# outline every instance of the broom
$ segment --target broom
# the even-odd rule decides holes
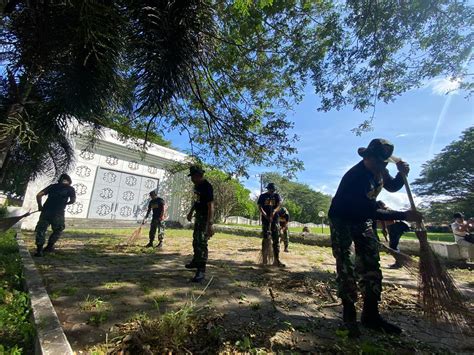
[[[135,245],[136,241],[140,238],[143,225],[143,222],[131,235],[127,240],[126,245],[130,246],[131,245]]]
[[[379,240],[379,246],[386,252],[393,256],[397,263],[398,264],[403,267],[410,273],[414,275],[416,275],[418,270],[418,264],[413,258],[406,254],[405,254],[398,250],[395,250],[382,243]],[[384,233],[384,238],[386,242],[389,242],[385,234]]]
[[[22,215],[18,216],[8,217],[4,218],[0,218],[0,232],[4,232],[8,230],[12,227],[18,222],[22,219],[29,216],[34,213],[38,212],[40,211],[35,211],[33,212],[28,212]]]
[[[273,263],[273,257],[274,259],[273,252],[271,234],[271,226],[272,224],[269,220],[269,226],[270,230],[265,234],[263,235],[262,244],[262,248],[259,254],[258,263],[263,265],[267,265]],[[263,220],[262,218],[262,222],[263,224]]]
[[[444,267],[437,256],[430,247],[423,222],[417,222],[415,233],[420,243],[420,252],[418,288],[418,297],[421,302],[422,309],[427,318],[436,323],[444,320],[459,328],[470,325],[470,312],[464,303],[464,299],[461,293],[456,286],[454,280]],[[404,183],[410,204],[412,210],[417,211],[407,178],[402,174]],[[393,162],[401,161],[397,158],[392,157]]]
[[[395,250],[389,247],[382,243],[379,243],[382,249],[388,253],[392,256],[393,256],[397,263],[398,264],[405,268],[408,272],[414,275],[417,275],[418,271],[418,264],[412,257],[397,250]]]

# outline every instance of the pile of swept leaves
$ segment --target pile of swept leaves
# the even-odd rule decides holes
[[[218,352],[221,341],[220,335],[222,328],[217,324],[222,316],[205,307],[198,310],[193,304],[188,304],[177,310],[164,313],[156,319],[148,319],[134,320],[119,326],[120,335],[113,340],[113,343],[107,346],[107,354],[117,355],[136,354],[179,353],[187,352],[194,353],[213,353]]]

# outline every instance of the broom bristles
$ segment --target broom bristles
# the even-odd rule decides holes
[[[380,244],[384,250],[394,257],[397,263],[398,264],[405,268],[406,270],[412,274],[417,275],[418,273],[418,263],[410,256],[399,251],[393,249],[389,247],[382,243],[380,243]]]
[[[141,234],[142,226],[140,226],[140,227],[136,229],[128,239],[127,241],[127,245],[134,245],[136,241],[140,236]]]
[[[419,281],[419,297],[424,313],[431,321],[435,322],[445,321],[458,328],[462,328],[470,324],[470,312],[464,301],[464,297],[456,286],[454,280],[444,267],[437,256],[431,248],[428,242],[426,231],[417,231],[416,234],[419,240],[420,244]]]
[[[263,237],[262,244],[262,248],[259,254],[258,261],[259,264],[266,265],[273,263],[274,256],[273,254],[272,241],[271,239],[268,235]]]
[[[29,212],[19,216],[8,217],[4,218],[0,218],[0,230],[1,232],[5,232],[15,225],[17,223],[22,219],[30,215],[31,213]]]

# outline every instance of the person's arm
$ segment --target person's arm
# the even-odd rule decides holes
[[[67,205],[70,205],[75,203],[76,201],[76,196],[75,189],[71,187],[71,190],[69,200],[67,203]]]
[[[276,216],[281,207],[281,202],[278,203],[278,204],[272,212],[271,218],[269,219],[273,220],[275,216],[275,214]]]
[[[42,211],[43,206],[42,205],[42,197],[46,195],[48,195],[51,185],[47,187],[39,192],[38,193],[36,196],[37,206],[38,204],[38,210],[41,211]]]
[[[264,195],[260,195],[258,200],[257,203],[257,204],[259,208],[260,214],[261,212],[262,217],[268,219],[268,217],[266,213],[263,208],[263,200],[262,196]]]
[[[165,211],[167,207],[166,203],[163,200],[163,204],[160,216],[159,218],[161,222],[162,221],[164,220],[165,212]]]
[[[400,190],[404,186],[404,182],[403,175],[408,176],[410,169],[408,163],[403,161],[399,161],[396,165],[397,165],[398,172],[395,178],[393,178],[386,169],[383,175],[384,185],[385,189],[390,192],[395,192]]]
[[[193,217],[193,214],[195,209],[195,205],[193,204],[187,216],[187,219],[190,223]]]
[[[214,209],[214,201],[211,201],[207,203],[208,209],[207,221],[206,225],[207,227],[206,229],[207,237],[210,238],[214,233],[213,227]]]
[[[276,200],[277,204],[273,210],[272,209],[272,213],[270,217],[270,221],[274,221],[273,220],[275,216],[279,211],[281,207],[282,203],[281,197],[277,194],[277,198]]]
[[[41,211],[42,211],[42,197],[46,195],[44,192],[45,191],[40,191],[36,196],[37,206],[38,204],[38,210]]]
[[[348,198],[345,200],[353,202],[347,206],[348,216],[350,218],[363,220],[368,219],[384,221],[399,220],[403,220],[417,222],[421,222],[422,216],[420,212],[409,210],[404,212],[377,208],[376,200],[368,198],[368,195],[370,190],[369,183],[363,177],[359,176],[354,179],[346,181],[347,183],[352,182],[352,186],[348,186],[346,192]]]
[[[143,220],[142,224],[144,224],[146,220],[146,218],[147,220],[151,212],[151,200],[148,205],[148,207],[147,212]]]

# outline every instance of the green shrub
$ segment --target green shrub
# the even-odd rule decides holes
[[[7,215],[7,204],[3,205],[0,205],[0,218],[6,217]]]
[[[0,233],[0,354],[27,354],[32,353],[33,345],[33,340],[35,332],[34,327],[30,320],[31,313],[28,294],[22,290],[22,273],[18,249],[14,237],[14,230],[6,233]]]

